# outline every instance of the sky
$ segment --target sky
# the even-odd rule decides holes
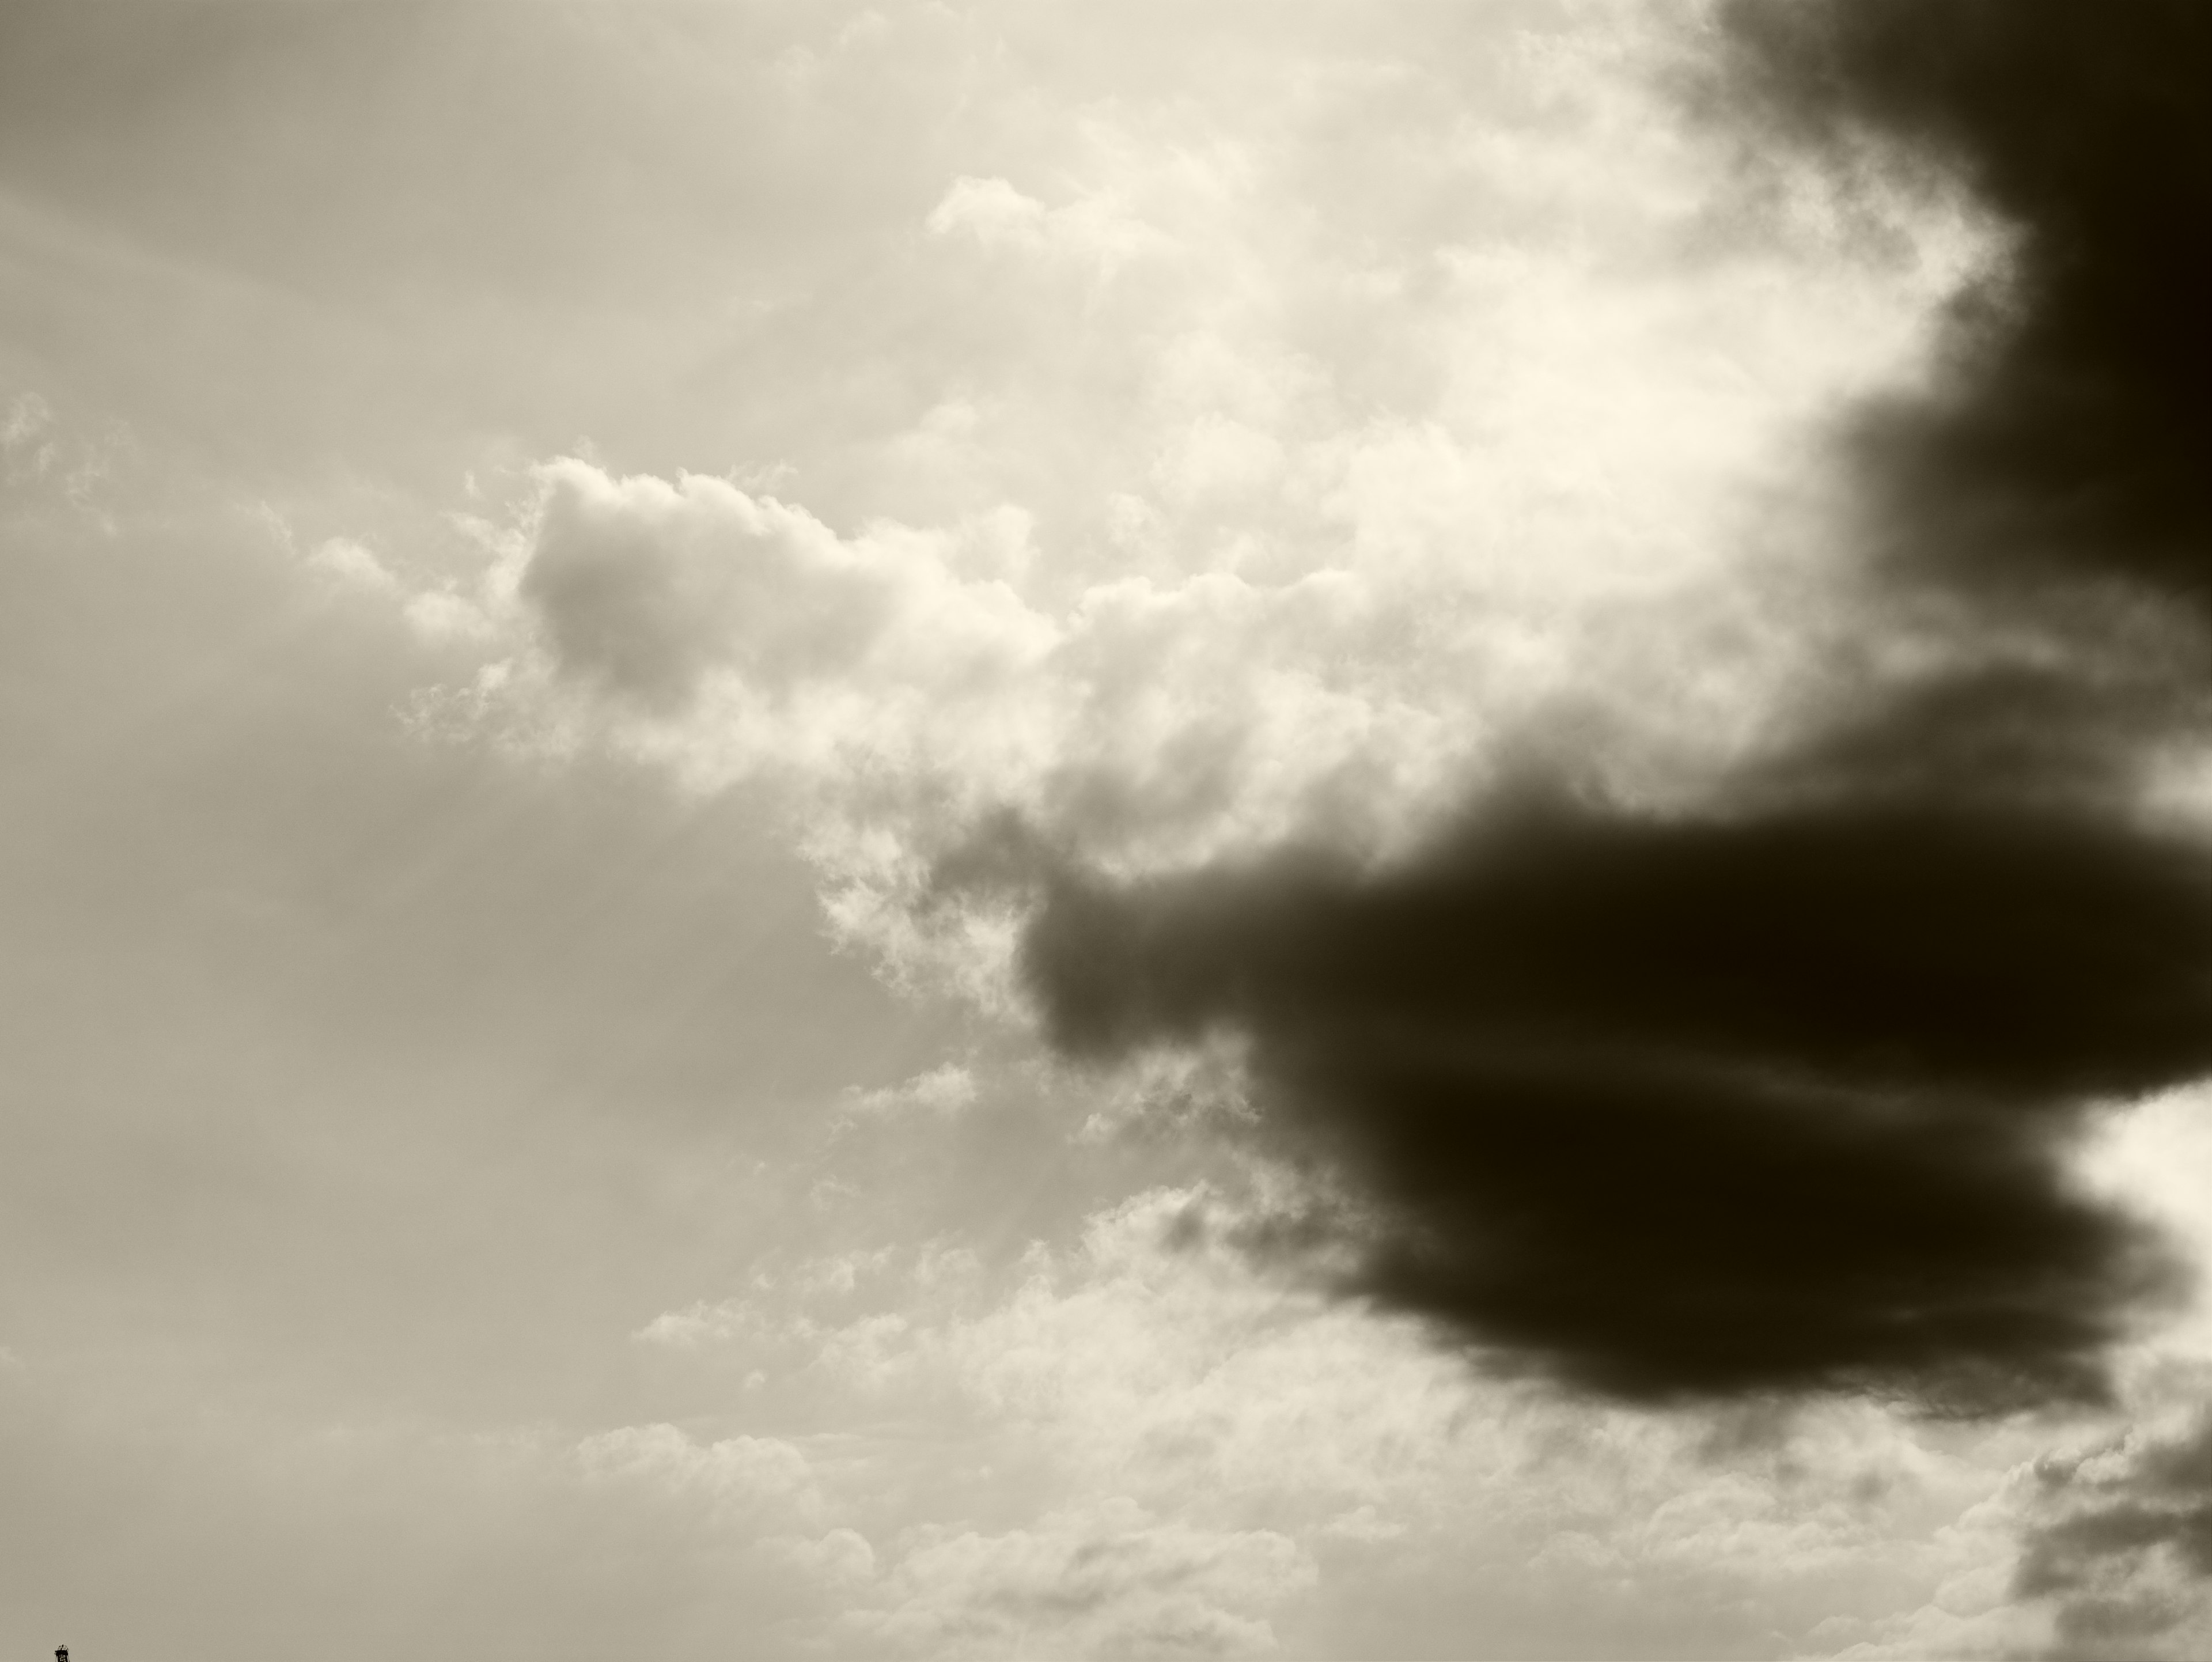
[[[2191,0],[1243,0],[848,4],[841,0],[9,0],[0,47],[0,1650],[162,1662],[220,1658],[2185,1658],[2212,1649],[2212,631],[2206,12]]]

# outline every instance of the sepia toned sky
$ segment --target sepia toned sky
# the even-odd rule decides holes
[[[0,1651],[106,1658],[2185,1658],[2212,1644],[2212,1324],[2195,1282],[2212,1249],[2212,524],[2203,480],[2206,22],[2184,0],[1455,0],[845,4],[837,0],[9,0],[0,22]]]

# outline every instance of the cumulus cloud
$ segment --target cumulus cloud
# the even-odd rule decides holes
[[[1401,88],[1370,66],[1271,86],[1252,131],[1089,107],[1054,208],[993,174],[956,176],[928,219],[939,260],[963,240],[1103,260],[1139,224],[1183,251],[1076,317],[1038,260],[976,299],[983,343],[872,467],[965,506],[941,520],[844,525],[717,478],[630,477],[581,460],[548,463],[485,591],[417,602],[425,624],[516,654],[499,704],[514,723],[597,732],[711,787],[771,774],[796,787],[839,925],[890,957],[1007,958],[1012,934],[930,885],[933,863],[993,813],[1012,808],[1117,868],[1161,867],[1310,830],[1367,851],[1395,847],[1485,776],[1539,711],[1635,732],[1610,759],[1667,778],[1755,741],[1848,601],[1832,590],[1817,527],[1782,532],[1759,484],[1838,394],[1905,362],[1959,239],[1929,216],[1911,261],[1838,263],[1818,235],[1712,246],[1698,186],[1713,166],[1607,47],[1540,49],[1516,38],[1515,81],[1495,124],[1442,123],[1435,192],[1455,189],[1481,210],[1465,222],[1413,213],[1361,239],[1334,235],[1311,204],[1363,212],[1368,186],[1328,171],[1306,143],[1319,125],[1377,134],[1375,166],[1410,164]]]
[[[43,475],[53,467],[58,454],[52,434],[56,417],[50,402],[34,392],[17,392],[8,402],[5,422],[0,422],[0,458],[4,460],[8,474],[13,476],[19,469],[33,475]]]
[[[672,485],[651,478],[612,478],[586,463],[570,461],[544,469],[545,493],[519,593],[545,630],[559,672],[653,708],[679,705],[697,694],[711,671],[774,703],[802,703],[810,691],[877,681],[897,691],[957,691],[962,682],[1003,678],[1048,642],[1046,630],[1001,584],[962,581],[937,546],[902,546],[896,537],[842,540],[807,514],[695,475]]]
[[[835,926],[896,969],[938,975],[963,965],[984,996],[1004,999],[1015,921],[992,895],[943,877],[996,827],[1015,823],[1067,839],[1115,868],[1146,868],[1318,828],[1351,849],[1388,850],[1490,768],[1540,713],[1572,704],[1578,721],[1638,734],[1680,773],[1747,741],[1746,711],[1801,671],[1796,642],[1759,632],[1771,599],[1754,585],[1724,594],[1717,567],[1621,581],[1601,560],[1462,570],[1407,553],[1406,532],[1386,532],[1387,557],[1249,572],[1206,566],[1176,575],[1024,571],[1006,549],[1028,533],[1002,514],[931,532],[879,523],[841,536],[804,511],[712,478],[621,478],[576,460],[547,466],[520,549],[475,597],[426,592],[407,603],[418,627],[514,654],[453,701],[533,739],[588,734],[669,764],[700,789],[767,782],[803,815]],[[1693,677],[1656,641],[1679,629],[1711,648]],[[1315,489],[1370,465],[1373,451],[1348,449],[1320,469]],[[1571,516],[1542,533],[1573,549]],[[1381,496],[1370,481],[1344,485],[1362,501]]]
[[[341,583],[378,593],[387,593],[398,589],[398,581],[371,549],[356,539],[334,537],[321,541],[307,557],[308,565]]]
[[[969,569],[996,526],[929,533],[881,526],[842,539],[804,513],[711,479],[617,478],[574,460],[546,468],[546,494],[517,590],[526,618],[541,630],[554,677],[660,721],[631,731],[710,782],[779,771],[834,801],[837,793],[951,794],[951,826],[988,807],[1019,807],[1084,829],[1103,846],[1257,835],[1326,813],[1331,788],[1358,802],[1349,774],[1378,785],[1384,801],[1416,795],[1503,718],[1480,707],[1526,705],[1555,688],[1566,644],[1526,638],[1577,627],[1542,611],[1378,582],[1358,570],[1325,567],[1270,580],[1224,570],[1088,582],[1055,608]],[[895,833],[928,836],[927,817],[913,812]],[[1452,732],[1451,712],[1474,732]]]

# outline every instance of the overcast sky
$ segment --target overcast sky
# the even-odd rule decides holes
[[[2181,0],[1310,3],[7,0],[0,33],[0,1651],[116,1659],[2183,1657],[2212,1647],[2212,1324],[2194,1288],[2212,1235],[2212,773],[2204,440],[2204,13]]]

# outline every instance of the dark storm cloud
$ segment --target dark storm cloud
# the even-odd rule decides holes
[[[1461,1335],[1496,1364],[1638,1400],[1816,1389],[1874,1390],[1962,1412],[2102,1393],[2101,1354],[2177,1275],[2147,1231],[2069,1183],[2067,1156],[2102,1105],[2212,1074],[2212,849],[2148,828],[2123,806],[2142,747],[2191,729],[2207,685],[2170,622],[2212,607],[2206,484],[2206,21],[2212,9],[2181,0],[1736,0],[1724,6],[1714,76],[1731,119],[1832,160],[1960,180],[2011,228],[2015,258],[1956,301],[1934,393],[1867,405],[1833,459],[1858,491],[1871,573],[1901,593],[1943,593],[1993,624],[2033,618],[2044,649],[2005,668],[1986,654],[1838,706],[1796,752],[1727,783],[1699,813],[1653,818],[1558,788],[1497,794],[1415,855],[1379,872],[1312,849],[1121,883],[1006,839],[957,880],[1032,886],[1023,968],[1052,1041],[1068,1054],[1103,1059],[1224,1031],[1243,1036],[1269,1130],[1341,1182],[1360,1215],[1358,1291]]]
[[[1892,170],[1959,180],[2011,235],[2011,258],[1954,301],[1936,396],[1869,405],[1854,437],[1903,562],[2013,598],[2055,575],[2142,579],[2202,610],[2212,607],[2212,496],[2204,485],[2212,430],[2212,9],[2196,0],[1726,0],[1719,75],[1708,85],[1728,120],[1853,166],[1885,155]]]
[[[1552,800],[1503,808],[1393,870],[1370,874],[1315,855],[1116,886],[1061,871],[1046,880],[1024,961],[1052,1038],[1068,1053],[1103,1056],[1225,1028],[1250,1039],[1254,1075],[1281,1129],[1354,1181],[1376,1221],[1359,1287],[1566,1380],[1637,1398],[1828,1386],[1899,1390],[1962,1409],[2097,1391],[2095,1359],[2135,1298],[2162,1284],[2160,1258],[2142,1232],[2069,1189],[2060,1160],[2088,1102],[2212,1071],[2212,864],[2200,850],[2123,831],[2063,809],[1880,799],[1674,823],[1623,819]]]
[[[1441,1026],[1467,1043],[1659,1061],[1706,1059],[1910,1096],[1968,1096],[2038,1106],[2089,1094],[2136,1093],[2212,1068],[2212,864],[2200,850],[2055,811],[1879,799],[1744,818],[1666,822],[1611,817],[1541,799],[1513,805],[1395,870],[1364,878],[1317,859],[1110,890],[1066,880],[1054,886],[1027,944],[1054,1037],[1072,1051],[1116,1049],[1223,1021],[1295,1035],[1321,1020]]]
[[[2053,1602],[2060,1654],[2083,1662],[2096,1657],[2135,1658],[2156,1653],[2186,1624],[2208,1614],[2203,1584],[2212,1576],[2212,1415],[2177,1437],[2145,1439],[2087,1460],[2046,1460],[2037,1469],[2032,1522],[2025,1532],[2013,1588],[2015,1597]]]

